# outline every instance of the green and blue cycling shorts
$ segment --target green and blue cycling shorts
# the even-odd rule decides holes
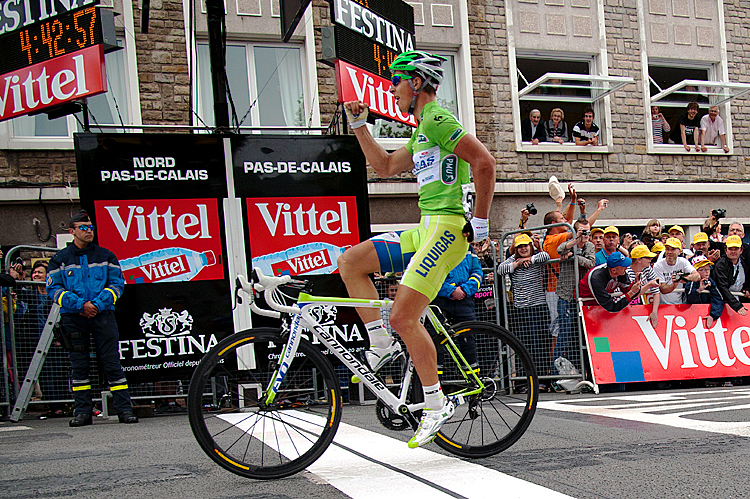
[[[417,228],[383,234],[370,239],[374,245],[379,259],[381,272],[403,272],[402,284],[423,294],[432,301],[436,296],[449,272],[465,258],[468,248],[468,244],[462,232],[466,222],[465,217],[458,215],[423,215]]]

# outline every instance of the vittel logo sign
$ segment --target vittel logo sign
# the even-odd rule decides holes
[[[295,197],[273,198],[251,198],[247,200],[248,222],[253,257],[275,252],[282,251],[308,243],[327,243],[339,246],[353,245],[359,242],[359,232],[356,199],[353,195],[341,197]]]
[[[666,325],[666,334],[663,341],[651,325],[648,316],[634,316],[633,320],[637,323],[662,368],[666,371],[670,366],[671,351],[675,350],[673,346],[673,339],[677,340],[679,355],[671,360],[678,360],[680,369],[710,368],[723,366],[728,367],[739,365],[750,366],[750,327],[740,326],[731,330],[723,326],[720,317],[710,330],[706,328],[702,317],[699,317],[694,326],[690,327],[683,316],[665,315]],[[693,353],[697,349],[697,356]]]
[[[389,91],[391,85],[390,81],[356,67],[343,61],[339,60],[336,64],[337,79],[339,102],[344,102],[354,100],[362,101],[369,105],[370,112],[396,120],[416,128],[416,121],[413,115],[402,113],[397,104],[395,98]]]
[[[116,253],[128,284],[134,284],[213,279],[223,279],[222,252],[217,204],[216,199],[194,199],[190,200],[145,200],[95,201],[100,244]]]

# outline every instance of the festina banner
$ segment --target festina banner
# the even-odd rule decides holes
[[[68,101],[80,99],[102,93],[107,91],[104,51],[103,45],[97,45],[5,74],[0,77],[0,121],[58,106]]]
[[[223,221],[223,199],[228,196],[222,139],[216,136],[136,134],[76,134],[75,141],[81,204],[91,215],[96,227],[97,244],[114,252],[120,263],[126,282],[124,294],[117,304],[116,313],[120,334],[120,360],[130,382],[189,378],[193,368],[207,350],[233,331],[231,312],[231,295],[225,262],[226,248]]]
[[[705,318],[709,315],[709,305],[695,304],[691,305],[663,305],[659,307],[657,328],[653,327],[649,319],[650,306],[630,306],[617,313],[611,313],[598,306],[584,306],[583,310],[586,332],[586,338],[594,379],[597,384],[737,377],[750,376],[750,318],[737,314],[727,306],[718,320],[708,329]]]
[[[383,117],[394,120],[416,127],[416,121],[413,115],[402,113],[398,107],[395,98],[389,91],[391,85],[390,81],[338,59],[335,66],[338,98],[338,102],[345,102],[357,100],[368,104],[370,112]]]
[[[250,249],[248,267],[256,267],[266,274],[298,276],[312,282],[314,294],[345,297],[347,293],[338,273],[337,259],[345,250],[370,237],[366,177],[366,161],[354,136],[287,136],[247,135],[231,138],[234,184],[236,195],[243,199],[247,236],[246,243]],[[320,318],[322,324],[353,352],[368,346],[366,333],[353,308],[320,307]],[[253,325],[274,324],[271,320],[253,315]]]

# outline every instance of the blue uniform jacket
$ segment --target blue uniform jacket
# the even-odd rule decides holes
[[[84,302],[91,301],[99,311],[114,310],[115,303],[124,290],[124,279],[118,260],[112,252],[93,244],[81,249],[70,243],[66,248],[56,253],[49,262],[47,283],[47,291],[50,298],[61,307],[61,313],[81,313]]]
[[[450,271],[437,295],[448,299],[452,292],[459,286],[462,288],[468,297],[473,297],[477,292],[481,283],[483,276],[481,265],[478,258],[475,254],[468,252],[465,258],[455,268]]]

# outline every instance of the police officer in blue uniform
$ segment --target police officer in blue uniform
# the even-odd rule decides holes
[[[66,248],[56,253],[49,263],[47,291],[51,299],[61,307],[61,325],[70,338],[74,350],[70,352],[72,389],[74,394],[74,418],[68,423],[72,427],[91,426],[93,406],[89,376],[89,359],[90,335],[93,335],[97,349],[113,398],[113,404],[120,423],[138,423],[138,418],[133,414],[127,381],[119,361],[118,341],[119,337],[114,311],[115,303],[124,290],[124,278],[118,261],[113,253],[92,243],[94,236],[94,227],[86,210],[79,210],[70,219],[69,230],[75,239]]]

